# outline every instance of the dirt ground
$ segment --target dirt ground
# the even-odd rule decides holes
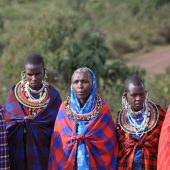
[[[130,61],[126,64],[130,65],[128,66],[133,65],[138,65],[142,68],[146,69],[148,75],[151,76],[156,74],[165,72],[166,68],[169,67],[170,67],[170,46],[166,46],[168,47],[163,47],[158,49],[151,52],[138,57],[137,59],[134,59]]]

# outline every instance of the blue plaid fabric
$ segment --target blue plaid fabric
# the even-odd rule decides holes
[[[3,114],[4,111],[2,107],[0,105],[0,170],[9,170],[10,168],[9,158],[8,147],[7,138],[7,134],[5,124],[5,122],[2,114]]]
[[[49,153],[51,137],[53,130],[55,119],[58,112],[59,107],[61,103],[61,99],[59,93],[51,86],[49,86],[50,101],[46,107],[42,109],[34,119],[24,119],[26,115],[26,111],[25,106],[18,102],[14,94],[14,86],[9,94],[6,105],[5,119],[7,123],[8,136],[9,148],[11,168],[13,170],[47,170],[48,164]]]

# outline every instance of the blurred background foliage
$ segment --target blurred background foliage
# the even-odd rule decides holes
[[[97,74],[98,84],[98,90],[111,106],[114,116],[121,106],[122,85],[127,76],[136,73],[142,76],[146,83],[151,99],[161,104],[166,110],[169,102],[168,94],[170,90],[170,80],[170,72],[168,69],[166,74],[156,76],[148,79],[146,75],[146,71],[136,66],[130,67],[126,66],[127,61],[132,59],[142,53],[150,51],[158,46],[164,46],[170,44],[170,0],[99,0],[47,0],[0,0],[0,60],[1,58],[0,67],[1,68],[0,75],[0,103],[5,104],[6,97],[9,90],[16,82],[20,80],[20,74],[23,69],[23,61],[26,55],[31,52],[40,53],[45,59],[48,72],[48,81],[58,88],[64,101],[67,95],[69,95],[71,74],[76,68],[84,66],[90,67]]]

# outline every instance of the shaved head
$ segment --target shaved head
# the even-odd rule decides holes
[[[124,86],[124,91],[125,93],[129,91],[129,87],[132,86],[140,86],[144,88],[145,89],[144,83],[142,79],[137,75],[131,75],[133,76],[129,76],[125,81]]]
[[[32,54],[29,54],[26,58],[24,62],[24,65],[30,64],[33,65],[42,65],[43,68],[44,66],[44,61],[42,56],[38,54],[34,53],[30,53]]]

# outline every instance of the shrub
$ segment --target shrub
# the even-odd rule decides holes
[[[147,79],[146,84],[147,82],[147,87],[149,96],[152,100],[158,104],[160,104],[163,108],[166,111],[169,104],[170,102],[168,93],[169,95],[170,93],[170,68],[168,69],[167,70],[165,74],[159,74],[154,77],[153,77],[149,79]]]

